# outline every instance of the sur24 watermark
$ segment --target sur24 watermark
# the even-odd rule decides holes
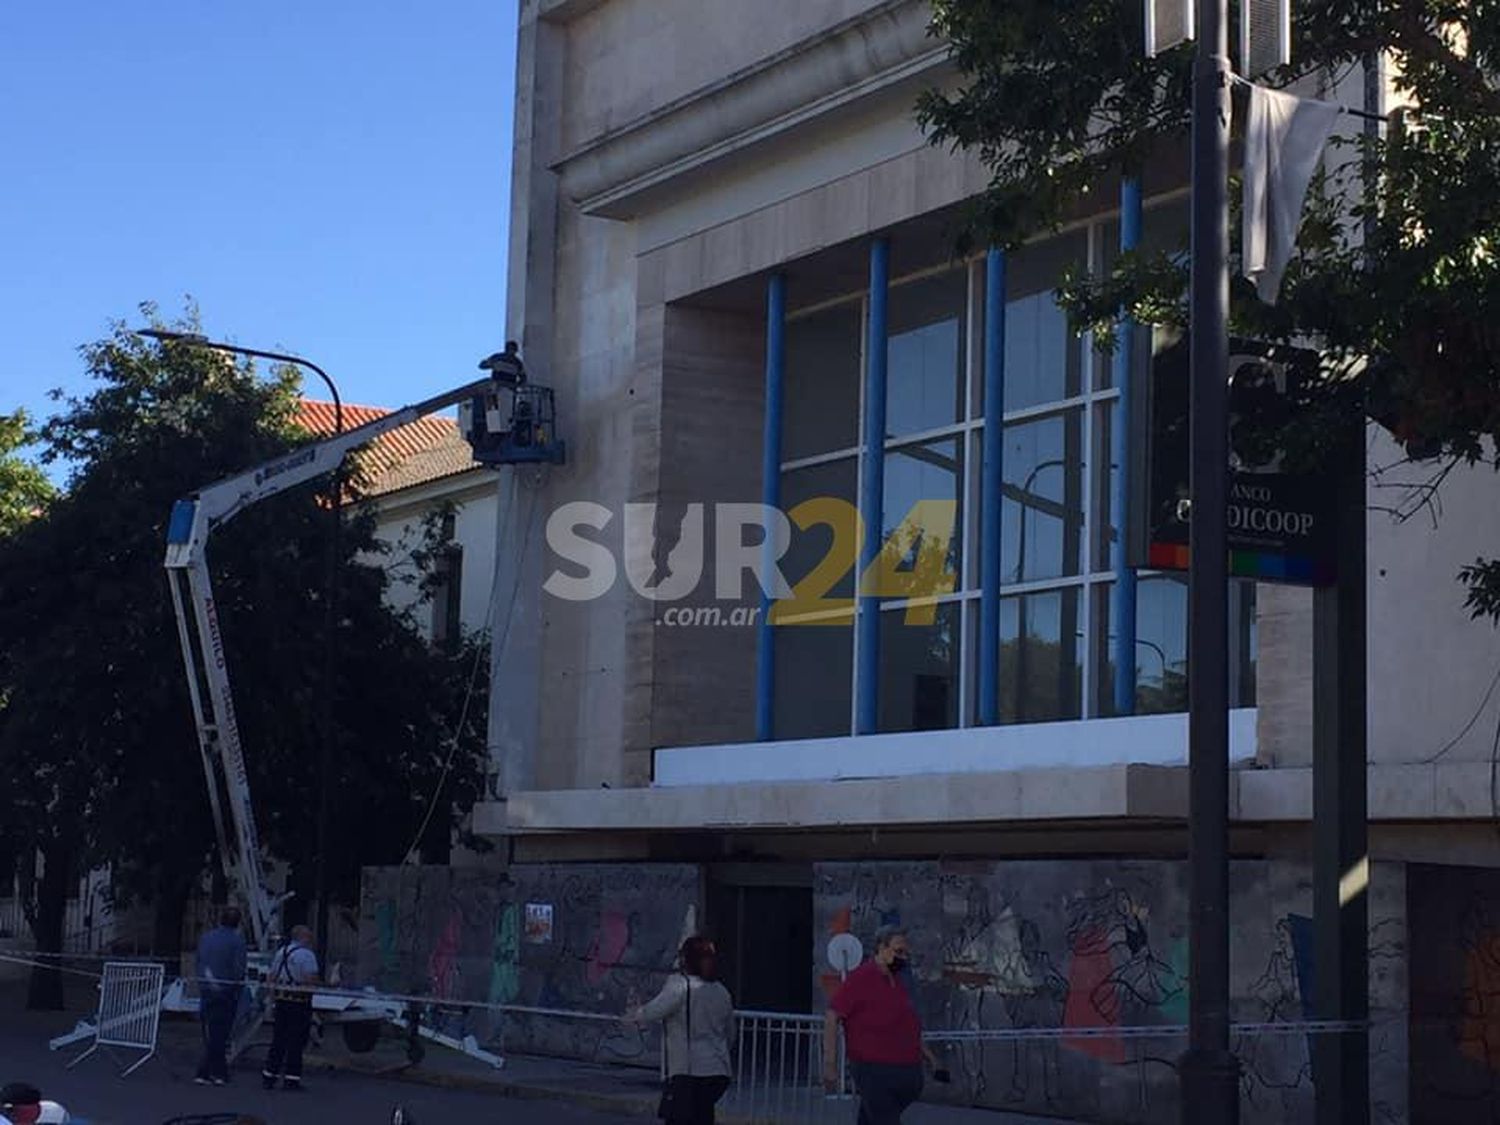
[[[662,520],[663,512],[656,503],[627,503],[620,512],[590,501],[568,502],[552,512],[545,528],[551,568],[542,586],[549,595],[570,602],[588,602],[607,596],[623,576],[638,596],[665,604],[703,596],[709,582],[713,601],[732,603],[769,596],[769,622],[779,625],[848,625],[854,613],[855,596],[834,593],[840,586],[864,596],[906,600],[905,621],[911,625],[932,625],[939,600],[957,588],[957,566],[954,557],[957,502],[950,499],[919,500],[885,536],[862,568],[867,530],[856,505],[838,497],[813,497],[786,511],[758,503],[690,503],[680,510],[681,519]],[[828,542],[820,558],[791,584],[781,568],[796,535],[820,528]],[[678,615],[668,622],[753,624],[757,617]],[[857,571],[857,588],[844,580]],[[712,574],[707,561],[712,542]]]

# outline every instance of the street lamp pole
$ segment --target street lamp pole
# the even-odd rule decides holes
[[[323,666],[322,671],[322,709],[319,717],[320,731],[319,780],[314,889],[316,909],[316,947],[326,963],[328,948],[328,880],[327,871],[328,829],[332,781],[332,740],[333,672],[335,665],[339,562],[342,554],[342,515],[343,475],[336,469],[330,483],[329,506],[333,523],[325,565]],[[313,372],[326,386],[333,401],[335,434],[341,434],[344,428],[342,398],[334,381],[320,365],[298,355],[248,347],[209,339],[199,334],[160,329],[142,329],[137,334],[166,343],[182,343],[249,357],[290,364]]]
[[[1189,1045],[1180,1065],[1181,1121],[1198,1125],[1233,1125],[1239,1118],[1239,1065],[1230,1050],[1229,989],[1228,707],[1228,588],[1227,513],[1228,459],[1228,170],[1231,73],[1228,59],[1227,0],[1196,0],[1197,39],[1193,81],[1191,144],[1192,151],[1190,413],[1189,714],[1189,868],[1190,942]]]

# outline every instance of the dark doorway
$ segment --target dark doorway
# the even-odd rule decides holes
[[[721,949],[721,975],[738,1009],[788,1013],[809,1013],[812,1009],[813,983],[813,904],[809,870],[805,885],[785,885],[799,880],[800,872],[758,872],[741,868],[711,875],[708,894],[709,925]]]

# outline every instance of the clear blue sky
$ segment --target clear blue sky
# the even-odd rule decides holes
[[[503,345],[517,0],[256,0],[247,4],[197,0],[58,0],[0,4],[0,411],[47,412],[49,388],[84,389],[76,347],[105,333],[111,318],[137,323],[136,303],[154,299],[170,316],[192,295],[208,332],[243,344],[299,351],[326,367],[350,402],[397,406],[474,377],[476,360]]]

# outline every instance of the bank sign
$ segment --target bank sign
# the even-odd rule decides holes
[[[1285,472],[1277,431],[1286,425],[1298,396],[1298,381],[1309,377],[1314,357],[1300,350],[1237,339],[1230,340],[1231,471],[1227,514],[1230,573],[1236,577],[1313,586],[1331,585],[1336,578],[1333,494],[1328,473]],[[1189,362],[1187,338],[1158,338],[1153,348],[1150,388],[1151,439],[1147,456],[1148,506],[1145,516],[1144,565],[1155,569],[1184,570],[1188,567],[1192,503],[1189,488]]]

